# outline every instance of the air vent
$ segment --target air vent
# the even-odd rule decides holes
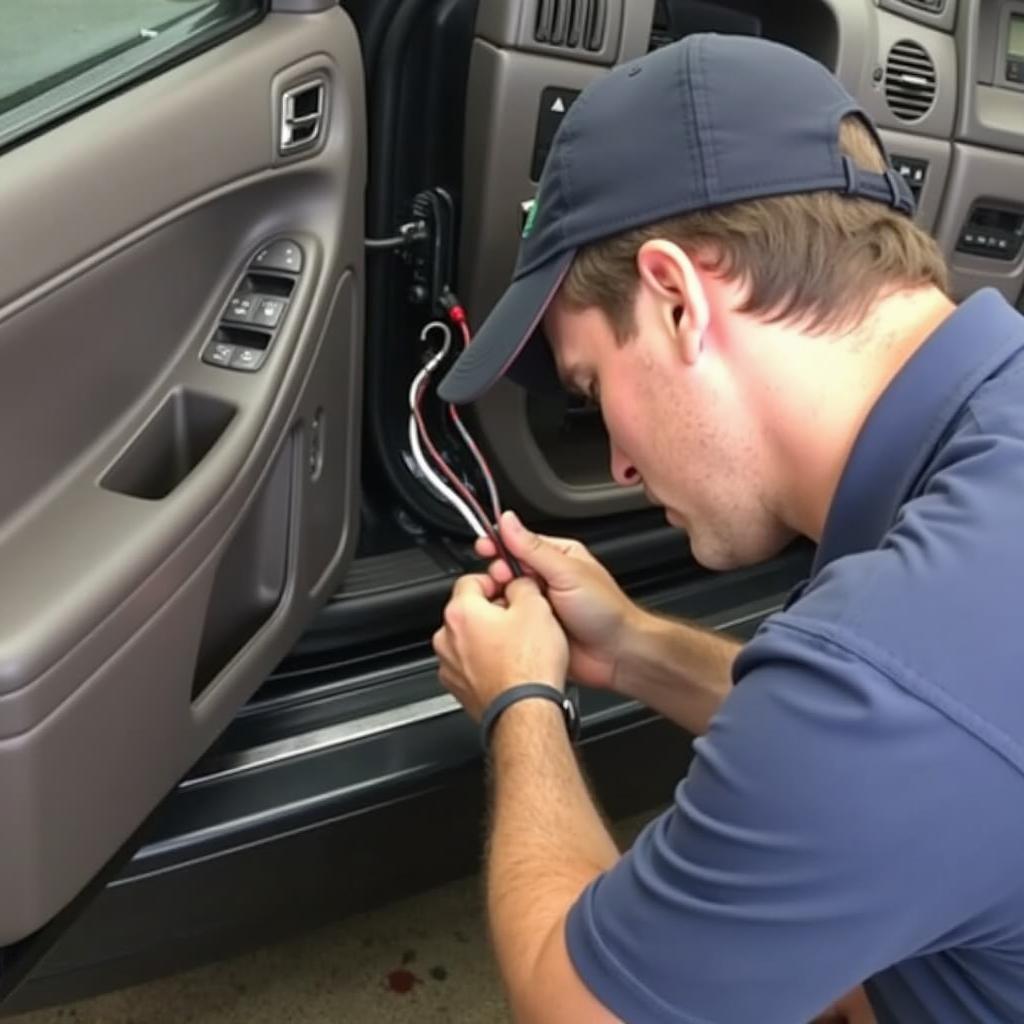
[[[604,48],[609,0],[536,0],[536,19],[534,29],[534,37],[537,42],[568,49],[598,52]]]
[[[902,0],[903,4],[934,14],[941,14],[945,7],[945,0]]]
[[[887,103],[894,115],[904,121],[916,121],[924,117],[934,105],[937,87],[935,66],[926,50],[916,42],[904,40],[894,45],[890,51],[886,63],[884,84]]]

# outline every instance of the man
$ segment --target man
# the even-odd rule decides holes
[[[825,69],[790,49],[752,39],[694,36],[602,77],[571,108],[549,157],[512,285],[441,389],[451,401],[473,400],[505,372],[534,388],[550,373],[599,401],[610,438],[613,475],[623,485],[639,484],[688,535],[697,560],[721,570],[772,557],[798,533],[819,542],[810,579],[746,646],[641,612],[578,543],[535,536],[506,515],[502,538],[532,578],[514,579],[504,562],[459,581],[434,641],[443,681],[486,729],[495,790],[487,888],[495,948],[517,1019],[534,1022],[691,1022],[789,1024],[809,1020],[863,981],[880,1022],[1024,1021],[1024,633],[1019,626],[1024,580],[1024,321],[992,290],[952,305],[937,248],[909,219],[910,197],[885,162],[874,129]],[[639,699],[701,737],[673,805],[620,856],[579,773],[559,701],[567,677]]]

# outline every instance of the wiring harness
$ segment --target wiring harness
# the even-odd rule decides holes
[[[409,392],[409,441],[413,458],[423,476],[438,495],[455,509],[476,537],[491,539],[498,555],[506,561],[515,577],[523,576],[522,568],[501,540],[499,525],[501,507],[493,474],[484,456],[463,423],[455,406],[448,403],[447,413],[484,480],[489,506],[488,512],[470,488],[450,466],[430,437],[423,412],[424,398],[432,381],[432,375],[448,356],[452,348],[453,332],[449,325],[438,319],[427,324],[420,333],[420,341],[425,344],[432,333],[440,334],[441,344],[413,379]],[[471,341],[471,334],[464,310],[451,293],[447,292],[442,301],[449,318],[459,329],[463,345],[467,348]],[[570,683],[566,688],[566,695],[572,705],[576,721],[580,721],[580,704],[578,687]]]
[[[447,404],[446,412],[484,481],[487,508],[449,464],[432,439],[426,424],[423,407],[435,371],[447,358],[452,348],[453,334],[451,327],[440,320],[433,320],[424,327],[420,334],[420,341],[426,344],[431,334],[439,334],[441,341],[440,346],[415,376],[410,386],[408,434],[412,456],[422,475],[438,496],[455,510],[475,536],[491,540],[498,554],[507,562],[515,576],[522,576],[521,567],[508,551],[501,539],[499,525],[501,506],[493,474],[483,454],[466,427],[455,405]],[[471,344],[471,333],[462,307],[452,300],[446,304],[449,318],[459,329],[463,346]]]

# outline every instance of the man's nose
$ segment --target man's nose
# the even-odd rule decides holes
[[[614,444],[610,444],[611,469],[612,477],[620,486],[629,487],[639,484],[641,480],[639,472],[626,456],[614,445]]]

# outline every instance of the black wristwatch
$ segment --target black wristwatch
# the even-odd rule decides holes
[[[512,705],[520,700],[536,698],[550,700],[561,707],[570,739],[573,743],[578,739],[580,728],[580,718],[577,705],[571,696],[548,684],[536,683],[528,683],[515,686],[505,691],[495,698],[485,711],[480,722],[481,743],[485,753],[489,751],[491,733],[499,716]]]

